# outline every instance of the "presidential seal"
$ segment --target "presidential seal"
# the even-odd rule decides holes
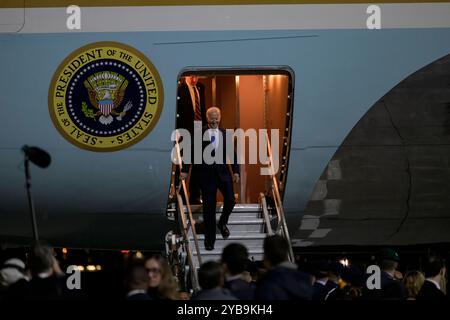
[[[152,129],[156,125],[163,106],[163,86],[157,71],[151,62],[140,52],[124,44],[113,42],[98,42],[80,48],[68,56],[60,65],[53,77],[49,90],[49,109],[54,125],[66,140],[81,148],[93,151],[113,151],[127,148],[145,137]]]

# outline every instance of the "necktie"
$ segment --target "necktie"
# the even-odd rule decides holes
[[[211,144],[212,144],[214,148],[211,153],[211,154],[214,158],[215,154],[216,146],[216,138],[213,132],[211,132]]]
[[[195,109],[195,115],[194,120],[197,121],[202,121],[201,109],[200,104],[200,100],[198,91],[196,87],[194,87]]]

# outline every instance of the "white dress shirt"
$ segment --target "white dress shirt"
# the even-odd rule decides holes
[[[215,129],[209,129],[210,141],[212,140],[212,136],[216,137],[215,138],[214,142],[212,142],[213,146],[216,151],[219,143],[219,129],[217,128]]]
[[[428,281],[432,283],[440,290],[441,290],[440,285],[435,281],[429,278],[427,278],[426,281]]]

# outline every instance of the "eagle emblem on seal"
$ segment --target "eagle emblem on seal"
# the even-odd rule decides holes
[[[109,71],[101,71],[90,76],[84,81],[84,85],[88,92],[89,99],[91,104],[95,109],[88,109],[85,103],[82,104],[83,111],[86,117],[92,118],[95,120],[98,116],[98,121],[104,125],[110,125],[114,120],[113,116],[116,116],[116,119],[120,121],[122,118],[131,107],[130,102],[126,104],[121,113],[117,110],[120,106],[124,98],[126,89],[128,85],[128,81],[121,75],[115,72]]]

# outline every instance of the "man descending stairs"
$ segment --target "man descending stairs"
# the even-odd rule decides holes
[[[235,242],[243,244],[248,250],[249,258],[254,261],[263,260],[263,242],[267,234],[260,204],[237,204],[234,208],[227,225],[231,235],[225,240],[218,228],[216,231],[217,234],[214,249],[210,251],[205,249],[204,242],[204,235],[200,231],[200,224],[202,213],[202,206],[191,206],[194,217],[196,221],[197,227],[199,246],[202,263],[213,260],[220,261],[223,248],[228,244]],[[189,228],[189,241],[191,248],[193,248],[194,265],[198,269],[198,253],[194,241],[194,237],[192,233],[192,228]],[[219,206],[216,212],[217,221],[218,220],[223,206]]]

